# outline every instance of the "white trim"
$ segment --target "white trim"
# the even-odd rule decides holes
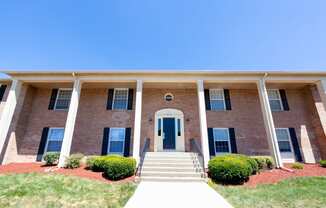
[[[121,111],[128,110],[129,94],[129,88],[114,88],[113,98],[112,105],[112,110],[119,111]],[[119,90],[126,90],[127,92],[126,100],[126,104],[125,108],[121,109],[115,109],[114,106],[116,98],[115,95],[116,95],[116,91],[117,91]]]
[[[164,128],[163,119],[166,118],[173,118],[175,119],[174,123],[175,127],[175,151],[185,152],[185,148],[184,121],[184,116],[183,112],[177,109],[167,108],[166,109],[162,109],[155,112],[155,119],[154,138],[154,151],[165,151],[163,148],[163,136]],[[161,119],[161,136],[158,135],[158,120]],[[178,136],[178,131],[177,126],[178,128],[177,121],[179,118],[180,120],[180,126],[181,134],[182,135]]]
[[[271,108],[272,112],[277,112],[284,111],[284,108],[282,98],[280,94],[280,89],[267,89],[267,92],[272,91],[276,91],[278,95],[278,99],[270,99],[268,94],[268,97],[269,101],[273,100],[277,100],[281,103],[280,104],[281,109],[277,110],[278,109],[272,109]]]
[[[214,145],[214,149],[215,155],[221,155],[225,154],[230,153],[232,152],[231,148],[231,144],[230,137],[229,128],[213,128],[213,133]],[[219,140],[215,140],[214,131],[215,130],[226,130],[227,132],[228,137],[227,140],[221,140],[223,141],[227,141],[228,143],[228,148],[229,152],[216,152],[216,141],[220,141]]]
[[[106,153],[107,155],[112,154],[118,154],[123,156],[124,155],[125,147],[126,128],[118,127],[113,127],[111,128],[110,126],[109,133],[108,144],[107,149],[107,153]],[[123,130],[124,132],[124,136],[122,142],[123,142],[122,151],[123,152],[110,152],[111,139],[112,133],[111,135],[111,130]],[[112,140],[115,141],[121,141],[119,140]]]
[[[55,104],[53,110],[58,111],[66,111],[68,110],[70,105],[71,97],[70,98],[68,107],[65,109],[57,109],[57,103],[59,96],[60,91],[71,91],[71,94],[73,89],[71,88],[59,88],[56,96]]]
[[[225,100],[224,89],[222,88],[211,88],[209,89],[209,93],[210,107],[211,111],[226,111],[226,104]],[[212,105],[211,102],[212,104],[211,100],[212,102],[211,96],[212,92],[211,94],[212,91],[222,91],[222,95],[223,99],[213,99],[214,100],[220,101],[222,100],[223,102],[223,109],[212,109]]]

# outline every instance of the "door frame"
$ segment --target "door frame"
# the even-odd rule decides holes
[[[154,139],[154,150],[155,152],[160,151],[165,151],[163,148],[163,122],[163,118],[175,118],[175,135],[176,133],[175,140],[175,150],[172,151],[175,151],[184,152],[185,150],[184,125],[184,115],[182,111],[176,109],[168,108],[167,109],[163,109],[159,110],[155,113],[155,118]],[[158,120],[161,119],[161,134],[159,137],[158,132]],[[177,123],[179,118],[180,120],[180,131],[181,133],[179,137],[178,135],[178,128]]]

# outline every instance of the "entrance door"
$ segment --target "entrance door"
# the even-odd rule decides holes
[[[175,150],[176,146],[175,143],[176,139],[175,124],[175,118],[163,118],[163,149],[166,150]]]

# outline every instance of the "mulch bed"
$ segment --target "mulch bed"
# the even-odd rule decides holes
[[[279,169],[267,170],[260,173],[256,175],[251,176],[248,182],[243,185],[249,187],[254,187],[259,184],[273,184],[285,179],[297,177],[312,176],[326,176],[326,168],[322,168],[317,164],[304,164],[304,168],[300,170],[294,169],[292,169],[290,164],[286,164],[285,166],[295,171],[293,173],[283,170]]]
[[[71,176],[75,176],[85,178],[102,181],[102,182],[109,183],[119,183],[123,182],[134,181],[134,177],[133,176],[116,182],[115,181],[111,181],[107,179],[104,177],[102,172],[94,172],[90,170],[86,170],[84,166],[79,168],[73,169],[58,168],[55,166],[45,166],[44,167],[42,163],[11,163],[9,164],[0,166],[0,174],[24,173],[31,173],[35,172],[40,173],[57,173]]]

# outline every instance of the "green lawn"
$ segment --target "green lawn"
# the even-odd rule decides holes
[[[84,179],[77,177],[66,176],[57,174],[40,174],[35,173],[31,174],[24,174],[4,175],[0,176],[0,207],[21,207],[28,208],[49,207],[53,208],[60,207],[76,207],[80,208],[85,207],[100,208],[123,207],[124,205],[133,193],[136,187],[136,183],[126,183],[109,185],[105,183],[92,180]]]
[[[285,180],[277,184],[271,185],[260,185],[255,188],[251,188],[232,186],[224,186],[213,184],[210,185],[215,189],[223,196],[236,208],[309,208],[326,208],[326,177],[306,177],[304,178],[300,178]]]

